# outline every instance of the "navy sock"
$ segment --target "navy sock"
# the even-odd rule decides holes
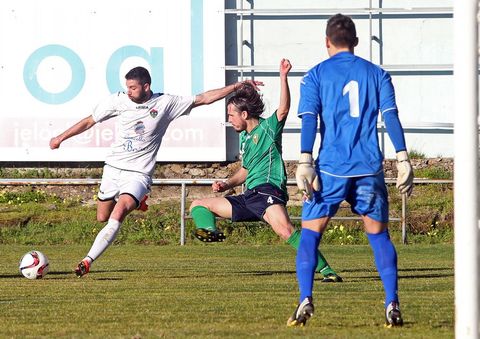
[[[374,255],[376,266],[384,287],[385,295],[385,308],[390,302],[394,301],[398,303],[398,281],[397,258],[397,254],[394,246],[390,239],[388,229],[378,234],[371,234],[367,233],[367,236]]]
[[[300,293],[300,303],[307,297],[312,297],[313,284],[315,271],[318,262],[317,251],[322,235],[321,233],[304,228],[301,232],[301,238],[298,250],[297,249],[296,264],[297,277]]]

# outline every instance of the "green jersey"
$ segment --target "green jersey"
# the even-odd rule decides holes
[[[269,183],[279,188],[286,193],[286,183],[287,177],[284,163],[282,157],[282,134],[286,119],[280,122],[278,120],[276,112],[266,119],[260,118],[259,123],[250,133],[243,131],[240,135],[240,151],[242,159],[242,166],[249,171],[246,180],[246,185],[247,189],[251,189],[261,184]]]

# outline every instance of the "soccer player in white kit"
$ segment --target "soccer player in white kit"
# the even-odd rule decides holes
[[[114,241],[126,216],[132,211],[140,207],[142,200],[150,191],[157,153],[169,124],[178,117],[189,114],[192,108],[212,103],[225,97],[236,90],[242,83],[234,84],[192,96],[179,96],[152,92],[150,87],[151,83],[151,78],[148,70],[142,67],[135,67],[125,75],[127,92],[118,92],[111,95],[99,103],[90,115],[50,140],[50,149],[58,149],[62,142],[89,129],[96,124],[117,116],[119,120],[119,130],[110,152],[107,156],[98,195],[97,220],[101,222],[107,222],[106,226],[99,232],[87,255],[78,265],[75,270],[76,276],[81,277],[89,272],[92,262],[98,258]],[[254,86],[261,85],[261,82],[246,80]]]

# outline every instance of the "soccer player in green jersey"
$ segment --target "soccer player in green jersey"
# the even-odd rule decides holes
[[[193,201],[190,210],[196,226],[195,235],[199,240],[207,242],[216,242],[225,240],[224,234],[215,227],[215,216],[230,218],[233,222],[244,221],[266,221],[276,233],[290,245],[297,250],[300,240],[300,231],[296,230],[292,224],[287,212],[286,205],[288,198],[286,184],[287,179],[285,167],[282,157],[282,134],[290,106],[290,94],[287,76],[292,67],[288,59],[282,59],[280,63],[280,103],[276,112],[266,119],[260,117],[264,110],[264,104],[260,95],[254,87],[248,84],[243,84],[227,102],[228,120],[236,131],[240,133],[242,167],[226,181],[217,181],[212,184],[213,192],[224,192],[232,188],[245,183],[247,190],[242,194],[231,196],[206,198]],[[330,267],[322,254],[318,251],[318,263],[316,271],[321,273],[324,277],[323,282],[341,282],[342,278]]]

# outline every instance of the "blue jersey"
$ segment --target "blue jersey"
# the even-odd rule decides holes
[[[383,156],[380,149],[378,140],[377,123],[379,112],[389,115],[398,121],[395,127],[395,135],[401,135],[394,142],[396,149],[405,148],[403,130],[399,124],[394,89],[389,74],[379,67],[368,61],[356,56],[349,52],[341,52],[320,63],[306,73],[301,83],[298,116],[305,120],[315,119],[313,124],[311,141],[310,149],[304,149],[304,129],[302,120],[302,151],[312,151],[318,120],[320,121],[321,144],[316,165],[320,171],[334,176],[351,177],[370,175],[376,174],[383,170]]]

